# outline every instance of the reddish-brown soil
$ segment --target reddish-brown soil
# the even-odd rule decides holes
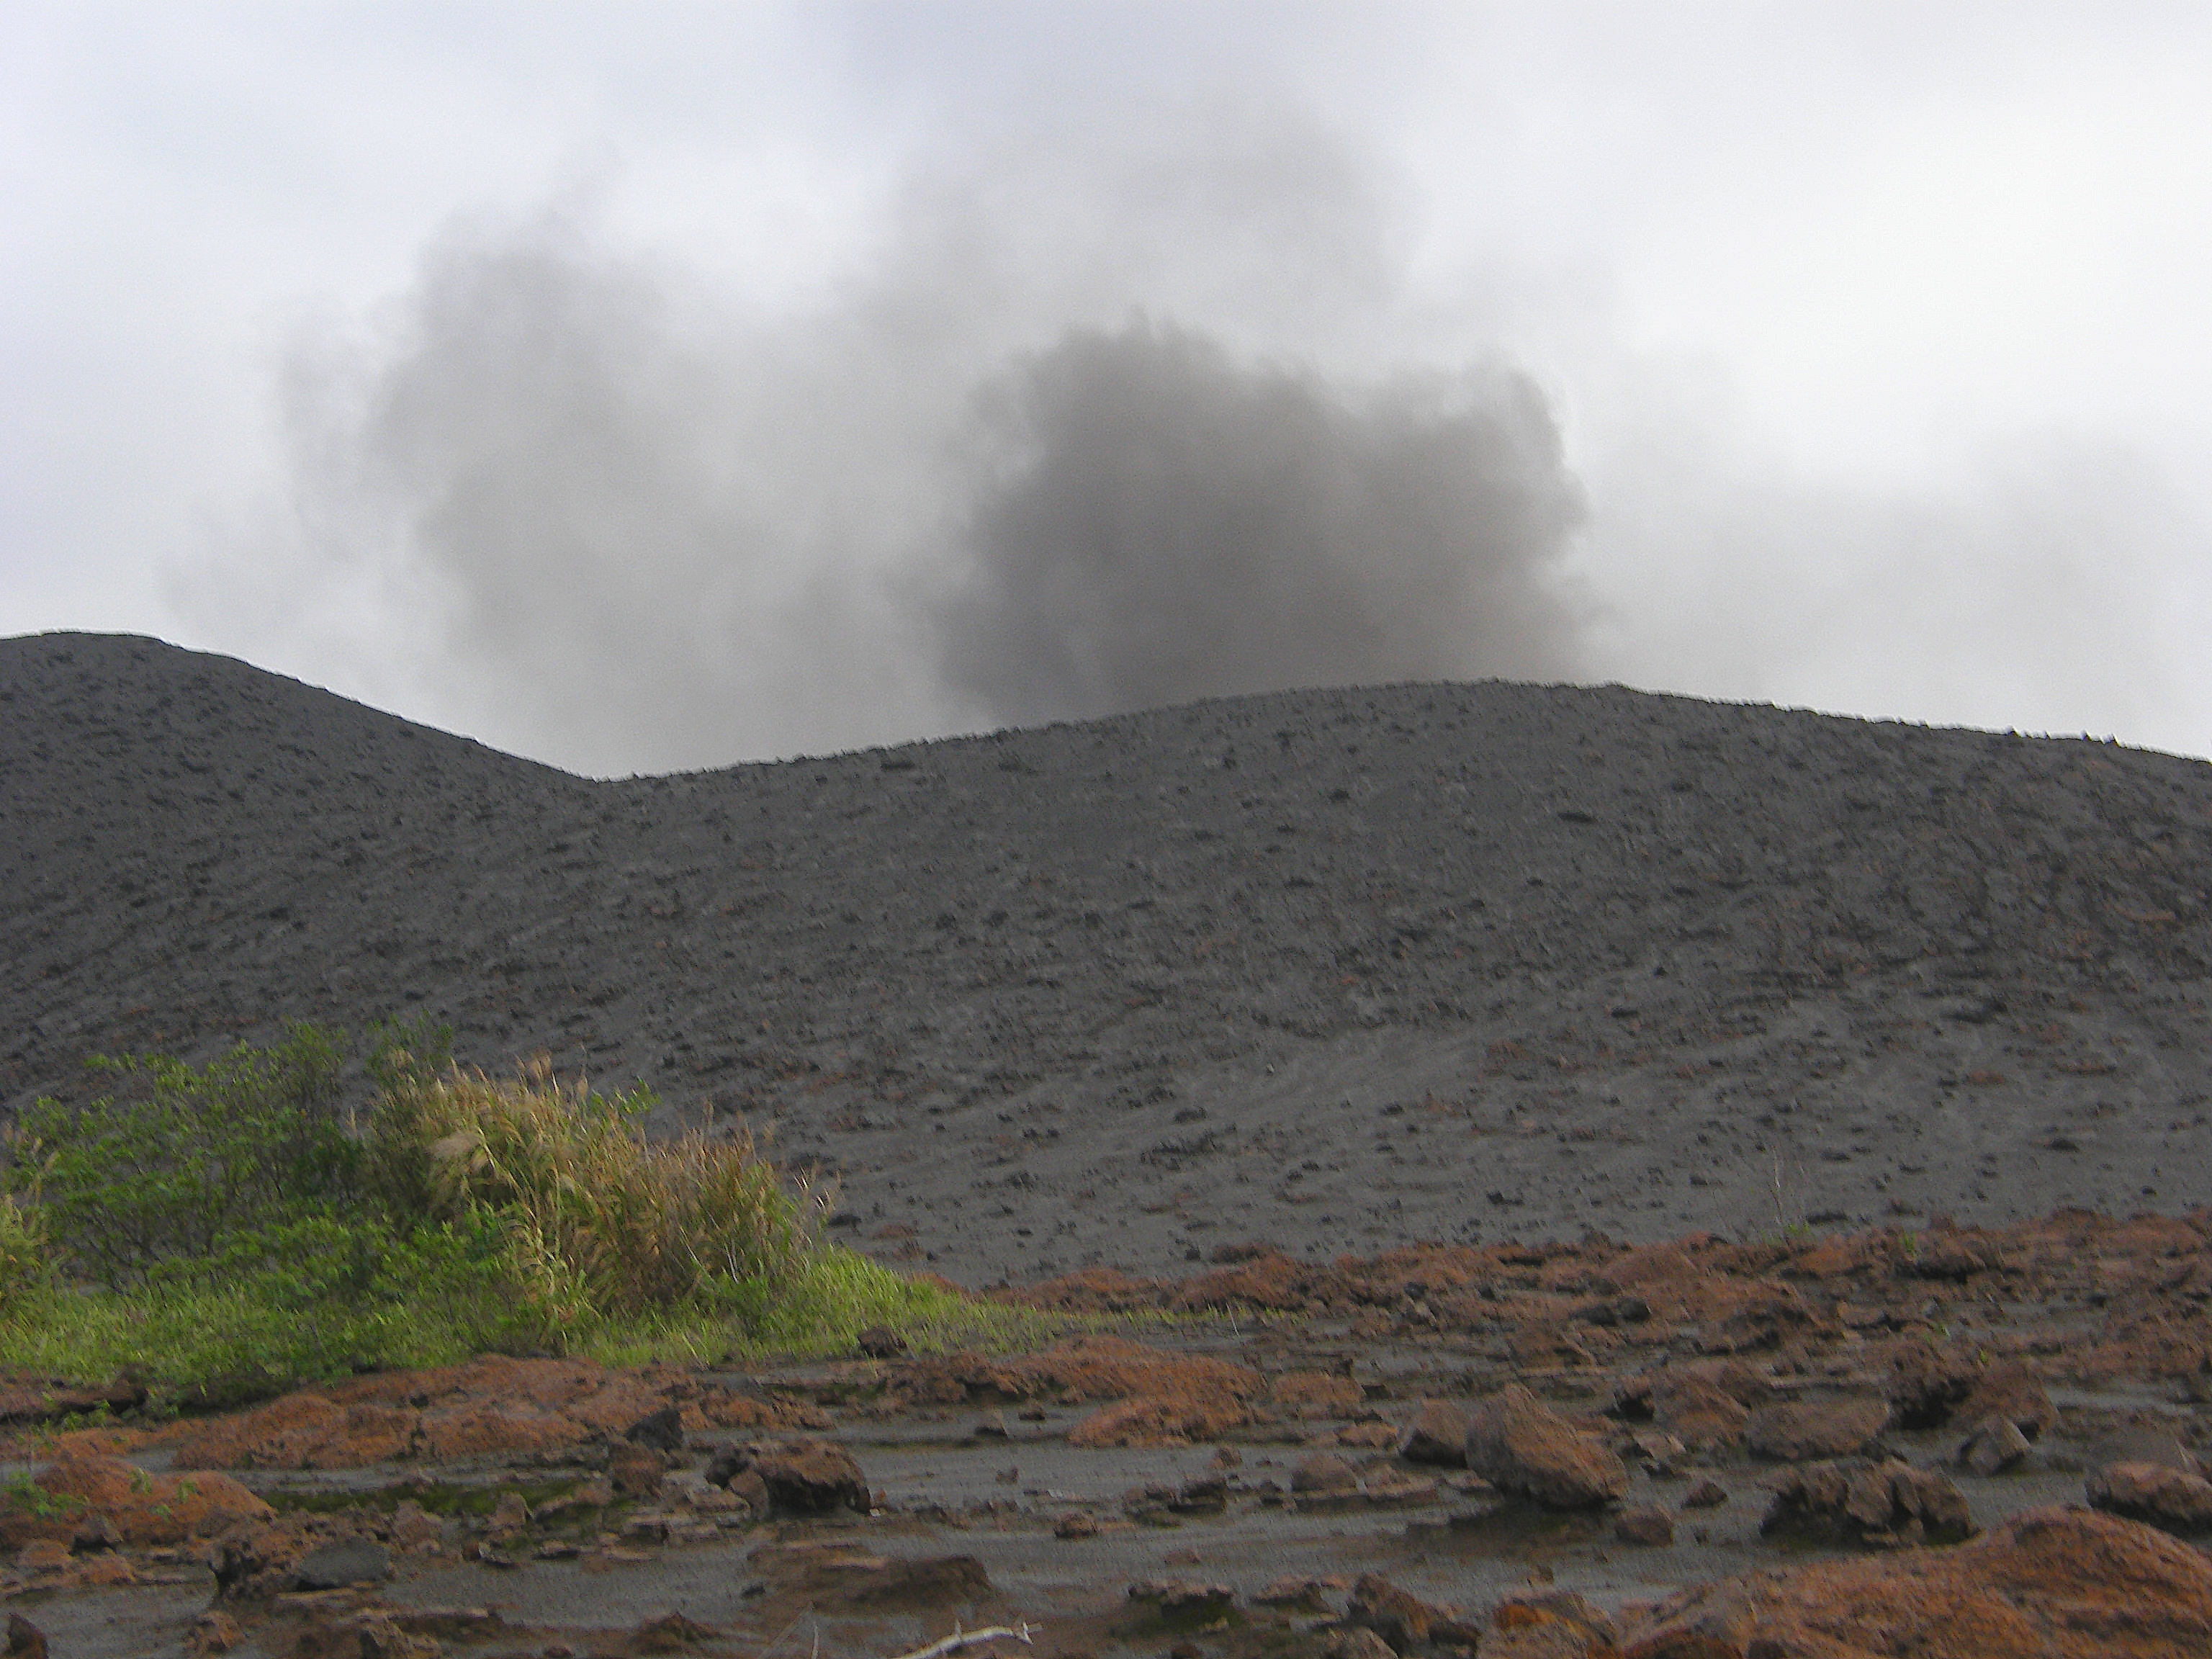
[[[823,1424],[822,1413],[797,1401],[742,1393],[661,1370],[612,1370],[589,1361],[483,1358],[461,1366],[368,1377],[290,1395],[243,1413],[191,1422],[160,1438],[180,1468],[345,1469],[398,1461],[542,1455],[617,1437],[653,1413],[674,1405],[685,1429],[801,1429]]]
[[[522,1359],[366,1378],[154,1431],[121,1426],[18,1441],[21,1473],[0,1497],[1,1591],[62,1653],[402,1656],[745,1655],[779,1642],[879,1659],[980,1622],[1027,1626],[1041,1659],[1859,1659],[2197,1656],[2212,1650],[2212,1581],[2198,1500],[2212,1425],[2211,1215],[2124,1221],[2072,1212],[2003,1229],[1891,1229],[1770,1241],[1405,1249],[1310,1267],[1262,1249],[1181,1280],[1115,1277],[1113,1297],[1164,1322],[1022,1354],[859,1357],[742,1376]],[[1095,1310],[1107,1282],[1096,1274],[1001,1293],[1036,1306]],[[1997,1473],[1972,1470],[1962,1454],[1999,1425],[2009,1451]]]
[[[1741,1659],[1754,1654],[1784,1659],[2142,1659],[2212,1651],[2212,1559],[2155,1530],[2070,1508],[2049,1508],[2019,1516],[1989,1537],[1957,1547],[1765,1572],[1684,1594],[1635,1619],[1624,1646],[1623,1659]]]

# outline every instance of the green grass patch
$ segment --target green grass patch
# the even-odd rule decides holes
[[[366,1370],[454,1363],[480,1352],[545,1352],[538,1311],[512,1301],[499,1259],[452,1236],[429,1233],[399,1239],[333,1224],[326,1230],[299,1225],[263,1243],[293,1242],[300,1254],[178,1264],[149,1281],[121,1288],[81,1281],[54,1283],[0,1310],[0,1368],[89,1382],[129,1376],[176,1407],[225,1406],[262,1398],[307,1381],[327,1381]]]
[[[650,1360],[707,1365],[738,1365],[772,1359],[824,1357],[850,1352],[860,1333],[874,1326],[898,1331],[915,1351],[1012,1352],[1048,1343],[1089,1322],[969,1298],[896,1273],[844,1247],[824,1245],[809,1253],[781,1284],[733,1283],[723,1290],[734,1306],[705,1301],[605,1329],[583,1350],[609,1364],[639,1364]]]
[[[783,1177],[741,1128],[647,1139],[647,1093],[603,1096],[559,1082],[542,1063],[503,1083],[450,1065],[447,1034],[417,1027],[374,1030],[365,1069],[374,1090],[364,1110],[341,1108],[342,1042],[304,1024],[270,1049],[240,1047],[203,1069],[158,1056],[96,1062],[134,1092],[76,1109],[42,1100],[12,1132],[0,1188],[0,1367],[90,1382],[128,1375],[175,1407],[227,1406],[363,1371],[453,1363],[483,1352],[576,1354],[612,1362],[728,1364],[848,1352],[862,1329],[886,1326],[921,1351],[1030,1346],[1085,1322],[969,1299],[934,1283],[908,1279],[817,1237],[817,1194]]]

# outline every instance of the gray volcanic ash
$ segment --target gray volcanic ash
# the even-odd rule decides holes
[[[1260,695],[1074,725],[678,776],[591,783],[249,668],[137,638],[51,635],[0,642],[0,1087],[11,1107],[41,1091],[82,1092],[84,1054],[156,1047],[198,1054],[297,1017],[339,1023],[421,1012],[453,1023],[464,1059],[495,1067],[538,1048],[604,1085],[648,1082],[675,1115],[711,1106],[775,1126],[782,1154],[836,1168],[857,1243],[975,1282],[1109,1261],[1152,1270],[1250,1237],[1311,1253],[1413,1240],[1603,1231],[1635,1238],[1936,1210],[1992,1221],[2077,1203],[2121,1213],[2212,1200],[2204,975],[2212,954],[2212,767],[2105,744],[1902,726],[1604,690],[1480,683]]]

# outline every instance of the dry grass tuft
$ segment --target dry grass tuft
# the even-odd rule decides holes
[[[597,1096],[581,1084],[563,1085],[541,1059],[506,1083],[456,1068],[439,1075],[407,1075],[384,1093],[366,1127],[369,1177],[398,1212],[459,1223],[493,1217],[506,1233],[514,1261],[547,1305],[576,1316],[621,1318],[675,1306],[717,1285],[787,1281],[809,1247],[815,1194],[789,1188],[743,1127],[720,1136],[695,1128],[669,1141],[648,1141],[643,1128],[644,1096]]]

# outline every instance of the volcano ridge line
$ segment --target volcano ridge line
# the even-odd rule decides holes
[[[840,1173],[850,1241],[974,1282],[1105,1261],[1153,1271],[1251,1237],[1312,1255],[1413,1238],[1760,1230],[1940,1209],[1966,1220],[2024,1218],[2069,1202],[2122,1213],[2211,1200],[2203,976],[2212,957],[2212,767],[2107,744],[1907,726],[1625,690],[1485,683],[1273,693],[1095,721],[659,778],[587,781],[240,664],[129,636],[51,635],[0,641],[0,1103],[84,1093],[83,1054],[157,1048],[200,1057],[295,1017],[342,1024],[416,1012],[453,1023],[461,1059],[494,1069],[538,1048],[602,1086],[652,1084],[668,1121],[707,1107],[775,1127],[780,1152]]]

